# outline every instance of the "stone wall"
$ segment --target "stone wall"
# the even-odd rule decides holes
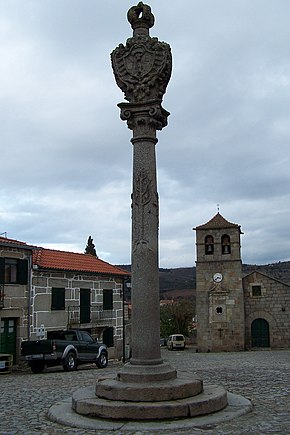
[[[27,284],[1,283],[1,291],[2,297],[0,308],[0,321],[1,325],[9,319],[13,319],[13,323],[16,327],[16,361],[19,362],[21,341],[29,339],[37,339],[45,337],[47,331],[67,328],[69,317],[69,307],[78,314],[78,322],[71,327],[80,327],[88,329],[101,340],[103,332],[108,327],[113,328],[114,342],[114,347],[109,349],[110,357],[115,358],[121,358],[122,354],[123,324],[122,296],[123,286],[123,280],[117,277],[100,275],[71,273],[52,271],[48,272],[31,267],[31,250],[25,246],[6,246],[0,246],[0,258],[5,258],[19,260],[27,260],[28,270]],[[91,323],[80,325],[79,320],[80,293],[81,289],[90,289]],[[65,288],[65,310],[51,310],[51,293],[53,288]],[[103,289],[113,290],[113,309],[103,314]],[[39,333],[44,325],[44,336]]]
[[[241,265],[238,263],[232,263],[230,269],[228,263],[224,264],[222,262],[216,263],[212,262],[211,265],[207,264],[205,270],[205,263],[197,265],[197,299],[196,303],[197,311],[197,342],[198,350],[202,352],[213,351],[233,351],[244,350],[244,306],[241,275]],[[223,279],[221,283],[214,283],[213,277],[216,272],[223,274]]]
[[[40,327],[44,325],[46,331],[60,329],[64,329],[69,326],[86,328],[91,330],[93,335],[97,335],[98,339],[102,340],[102,332],[108,327],[114,328],[114,348],[110,350],[110,357],[120,357],[118,349],[121,347],[116,344],[122,339],[123,316],[122,305],[122,280],[116,277],[104,276],[98,276],[86,274],[77,274],[65,272],[43,271],[33,270],[31,301],[31,326],[30,335],[31,339],[36,339]],[[80,293],[81,289],[90,289],[91,322],[86,324],[79,324]],[[65,310],[51,310],[51,298],[52,288],[65,288]],[[113,294],[113,310],[105,319],[99,314],[103,312],[103,289],[112,290]],[[70,323],[75,315],[75,324]]]
[[[252,322],[256,319],[264,319],[269,323],[270,348],[290,348],[290,321],[289,317],[290,297],[290,286],[275,279],[269,277],[259,272],[254,272],[243,278],[243,283],[245,299],[245,307],[246,327],[245,331],[246,339],[246,346],[249,350],[252,346],[251,339],[251,328]],[[254,296],[253,286],[260,286],[261,290],[261,295]]]

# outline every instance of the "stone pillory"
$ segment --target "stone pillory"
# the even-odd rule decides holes
[[[133,158],[132,229],[132,245],[131,249],[132,273],[132,356],[129,362],[124,365],[113,379],[99,379],[96,385],[94,398],[88,390],[75,394],[73,398],[73,408],[77,413],[110,419],[153,420],[190,417],[215,412],[227,406],[227,393],[223,387],[215,386],[204,387],[201,379],[187,375],[178,376],[177,371],[161,358],[160,341],[159,271],[158,260],[158,237],[159,215],[156,169],[155,146],[157,142],[156,132],[166,126],[169,113],[161,105],[163,96],[170,78],[172,66],[171,51],[169,45],[149,36],[149,29],[154,25],[154,17],[149,6],[141,2],[129,9],[127,16],[133,30],[133,36],[127,40],[126,45],[120,44],[111,54],[112,65],[115,78],[118,85],[124,93],[127,101],[117,104],[121,111],[121,119],[127,121],[128,128],[132,130]]]

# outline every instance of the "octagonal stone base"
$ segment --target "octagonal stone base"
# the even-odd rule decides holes
[[[121,382],[116,379],[99,379],[96,384],[95,392],[96,396],[103,399],[119,401],[140,402],[168,401],[192,397],[201,393],[203,389],[203,382],[199,379],[188,379],[179,377],[168,381],[144,382],[134,383],[136,382]]]
[[[227,406],[227,392],[223,387],[215,385],[210,385],[205,387],[201,393],[190,397],[172,400],[156,401],[149,402],[143,401],[137,401],[133,402],[120,400],[110,400],[101,398],[96,396],[94,387],[88,387],[80,389],[73,394],[72,403],[72,407],[75,412],[82,415],[98,418],[121,420],[143,420],[143,421],[193,417],[212,413],[221,410]]]

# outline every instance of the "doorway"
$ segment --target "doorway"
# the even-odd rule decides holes
[[[107,346],[108,347],[114,347],[114,328],[112,327],[108,327],[110,328],[105,329],[103,333],[103,341]]]
[[[12,318],[3,318],[1,319],[0,330],[0,353],[8,354],[12,354],[13,356],[13,363],[17,362],[16,361],[16,319]]]
[[[269,324],[265,319],[259,318],[253,321],[251,325],[251,331],[252,347],[270,347],[269,325]]]

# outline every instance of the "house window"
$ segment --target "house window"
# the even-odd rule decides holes
[[[206,255],[210,255],[214,253],[214,241],[212,236],[210,235],[209,235],[205,237],[205,253]]]
[[[21,284],[26,285],[28,282],[28,262],[27,260],[8,258],[0,258],[0,284]]]
[[[111,289],[109,290],[103,290],[103,310],[112,310],[113,308],[113,290]]]
[[[65,288],[52,288],[51,297],[51,310],[65,310]]]
[[[253,285],[252,288],[252,296],[261,296],[262,294],[262,292],[261,285]]]
[[[5,283],[9,284],[18,282],[17,281],[17,260],[15,259],[5,259]]]
[[[229,236],[226,234],[222,236],[221,242],[222,250],[222,254],[230,254],[231,252],[230,236]]]

